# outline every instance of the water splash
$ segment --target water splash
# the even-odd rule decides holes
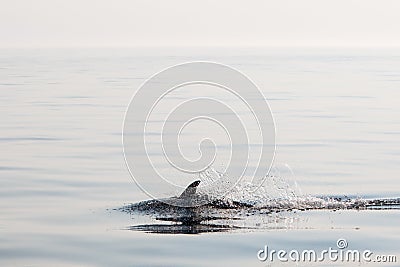
[[[226,202],[227,206],[231,203],[241,203],[250,206],[255,206],[262,207],[267,206],[272,203],[291,203],[295,200],[297,201],[303,197],[301,190],[297,183],[293,172],[287,164],[276,164],[272,167],[268,176],[264,178],[264,183],[260,186],[252,184],[250,181],[242,181],[233,186],[231,185],[223,185],[232,187],[226,195],[219,195],[219,188],[213,188],[206,191],[201,187],[199,189],[199,194],[206,195],[213,201]],[[224,174],[220,173],[211,167],[202,172],[198,177],[202,184],[204,183],[208,185],[221,178]]]
[[[275,164],[271,169],[270,173],[265,179],[263,184],[259,187],[249,182],[244,181],[233,186],[229,193],[222,196],[218,194],[218,189],[210,191],[205,191],[199,188],[199,194],[206,195],[214,206],[222,206],[226,208],[251,207],[254,209],[280,211],[297,209],[297,210],[320,209],[361,209],[378,205],[381,206],[389,206],[398,202],[398,199],[386,200],[375,200],[358,198],[318,197],[303,194],[301,189],[292,170],[288,164]],[[199,174],[199,178],[202,182],[211,183],[216,179],[220,179],[223,175],[212,168],[211,167]]]

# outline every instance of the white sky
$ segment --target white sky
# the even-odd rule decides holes
[[[285,0],[270,1],[198,0],[156,0],[114,0],[0,0],[0,47],[59,46],[204,46],[309,46],[400,46],[400,1],[378,0]]]

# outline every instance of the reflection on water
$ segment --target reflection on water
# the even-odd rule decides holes
[[[235,210],[236,211],[212,211],[216,214],[220,214],[220,216],[210,216],[202,214],[190,207],[190,213],[185,215],[173,213],[167,216],[156,213],[146,218],[149,223],[130,226],[126,229],[134,231],[141,231],[149,233],[170,234],[197,234],[206,233],[229,232],[246,232],[260,230],[266,230],[295,229],[294,225],[298,225],[300,218],[294,213],[279,214],[268,211],[257,211],[247,212]],[[164,224],[156,223],[163,220]]]
[[[243,227],[239,227],[230,225],[211,224],[207,223],[203,224],[199,223],[195,223],[193,224],[169,224],[171,225],[163,224],[153,224],[135,225],[128,228],[129,230],[138,231],[142,231],[147,233],[168,234],[196,234],[218,232],[225,232],[234,230],[239,229],[244,229]]]

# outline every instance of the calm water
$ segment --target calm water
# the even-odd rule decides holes
[[[277,129],[277,147],[276,162],[289,165],[304,194],[317,195],[346,195],[370,198],[399,196],[400,132],[400,50],[290,50],[230,49],[212,50],[190,49],[176,50],[82,49],[12,50],[2,49],[0,53],[0,110],[1,114],[0,153],[0,265],[5,266],[220,266],[266,266],[257,260],[256,252],[267,244],[276,249],[323,249],[335,245],[337,238],[346,238],[352,249],[370,249],[377,253],[399,255],[400,231],[398,226],[400,210],[378,211],[311,211],[259,217],[267,226],[262,229],[193,235],[161,235],[127,230],[129,226],[140,224],[142,219],[112,210],[148,198],[133,182],[126,168],[122,151],[121,137],[123,117],[131,96],[144,80],[162,69],[175,64],[193,60],[210,60],[230,65],[242,71],[258,85],[268,100],[274,115]],[[377,264],[377,266],[399,266],[399,256],[397,264]]]

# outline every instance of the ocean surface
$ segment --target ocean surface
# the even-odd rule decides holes
[[[310,249],[321,250],[335,246],[338,239],[345,238],[350,249],[369,249],[376,254],[397,256],[397,263],[368,263],[367,266],[400,266],[400,210],[314,210],[257,215],[236,224],[257,226],[248,229],[194,234],[167,234],[133,231],[135,225],[152,222],[147,218],[118,211],[125,205],[148,199],[131,178],[124,160],[122,140],[122,128],[125,112],[132,96],[144,81],[159,71],[176,64],[198,60],[217,62],[234,67],[249,77],[262,91],[273,113],[276,130],[276,147],[275,164],[290,169],[290,181],[295,181],[304,196],[338,196],[367,199],[400,197],[400,53],[400,49],[312,48],[269,49],[263,48],[165,48],[161,49],[95,48],[43,49],[0,49],[0,266],[267,266],[257,259],[257,252],[266,245],[274,249]],[[297,266],[355,266],[355,263],[327,262],[320,263],[298,263]],[[185,144],[186,151],[196,151],[191,146],[196,139],[188,137]],[[269,266],[293,266],[294,263],[275,262]],[[155,164],[162,166],[160,155],[155,153]]]

